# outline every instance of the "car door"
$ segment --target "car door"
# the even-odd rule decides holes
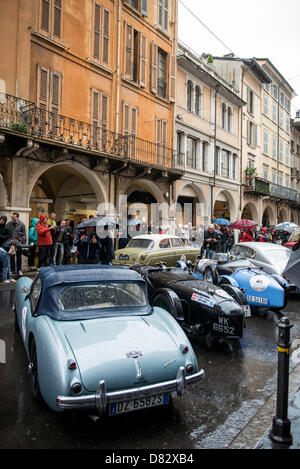
[[[181,256],[184,254],[185,256],[187,251],[187,246],[184,245],[180,238],[171,238],[171,242],[173,250],[172,259],[173,265],[176,265],[176,261],[179,261]]]
[[[40,299],[42,288],[42,281],[38,275],[34,280],[31,285],[30,291],[25,298],[24,305],[22,311],[22,321],[21,332],[25,347],[28,353],[28,341],[29,333],[32,329],[32,324],[35,318],[34,315]]]
[[[155,252],[155,257],[156,258],[151,259],[151,264],[155,260],[154,264],[158,262],[164,262],[166,263],[168,267],[173,266],[172,251],[173,250],[170,239],[169,237],[164,237],[159,243],[158,247],[158,251]]]

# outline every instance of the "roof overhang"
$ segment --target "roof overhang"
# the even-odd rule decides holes
[[[226,99],[236,106],[240,108],[247,104],[240,97],[228,88],[219,80],[203,68],[198,64],[188,57],[184,55],[179,55],[177,58],[177,64],[181,67],[186,71],[192,74],[208,86],[213,89],[218,90],[218,94]]]

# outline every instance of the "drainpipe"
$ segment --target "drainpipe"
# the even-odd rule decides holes
[[[211,185],[211,222],[213,219],[214,213],[214,209],[213,198],[214,200],[213,193],[216,182],[216,173],[217,167],[216,169],[217,157],[217,97],[219,86],[220,85],[217,85],[215,91],[214,100],[215,98],[214,123],[214,158],[213,179],[213,185]]]
[[[240,122],[241,120],[241,125],[240,130],[241,128],[240,143],[240,201],[239,206],[240,216],[241,218],[242,212],[242,208],[243,188],[243,109],[241,106],[241,117]],[[244,92],[243,94],[244,78],[245,70],[243,66],[241,85],[241,98],[243,101]]]
[[[120,45],[121,23],[121,0],[118,0],[118,27],[117,48],[117,78],[116,99],[116,106],[115,127],[115,131],[118,135],[119,131],[119,109],[120,95],[119,97],[120,89]]]

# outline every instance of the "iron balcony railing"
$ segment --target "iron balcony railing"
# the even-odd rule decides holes
[[[295,202],[300,204],[300,195],[297,190],[291,189],[265,180],[258,177],[253,177],[251,181],[247,181],[248,185],[247,183],[245,190],[249,192],[254,192],[259,195],[266,196],[275,197]]]
[[[58,114],[36,106],[35,103],[6,94],[0,93],[0,129],[9,129],[10,131],[19,132],[31,138],[33,137],[47,141],[63,143],[78,148],[106,154],[128,160],[162,168],[180,170],[180,165],[177,167],[177,162],[176,151],[163,145],[158,144],[142,139],[138,138],[134,135],[124,135],[118,134],[107,129],[105,125],[99,126],[95,124],[91,124]]]

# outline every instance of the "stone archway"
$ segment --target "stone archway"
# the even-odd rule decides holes
[[[168,223],[169,219],[169,207],[166,199],[160,187],[152,181],[144,179],[138,179],[133,182],[128,180],[127,182],[119,188],[119,209],[120,221],[123,222],[128,218],[141,217],[145,223],[156,225]]]
[[[263,227],[267,227],[274,226],[276,223],[276,221],[274,213],[271,207],[270,206],[266,206],[263,212],[262,219],[262,225]]]
[[[176,215],[177,223],[181,224],[185,224],[190,223],[194,226],[199,225],[206,225],[208,220],[208,205],[206,197],[203,189],[200,184],[196,183],[197,182],[184,181],[177,189],[176,197],[175,195],[174,200],[176,204]]]
[[[241,218],[245,218],[250,219],[254,221],[259,224],[259,217],[257,209],[253,203],[251,202],[247,202],[249,203],[246,203],[242,211],[242,215]]]
[[[231,221],[235,221],[237,217],[237,206],[233,196],[228,190],[221,189],[216,195],[214,201],[214,219],[219,218],[223,218],[227,219]]]
[[[287,210],[285,208],[281,208],[278,213],[278,223],[286,222],[289,221]]]
[[[79,222],[81,218],[91,215],[95,216],[99,205],[108,202],[105,186],[96,173],[91,171],[81,164],[67,161],[62,163],[40,167],[32,173],[28,185],[29,189],[28,200],[28,204],[32,209],[32,216],[39,216],[40,212],[50,213],[54,210],[57,215],[57,219],[66,218],[73,219],[75,223]]]

